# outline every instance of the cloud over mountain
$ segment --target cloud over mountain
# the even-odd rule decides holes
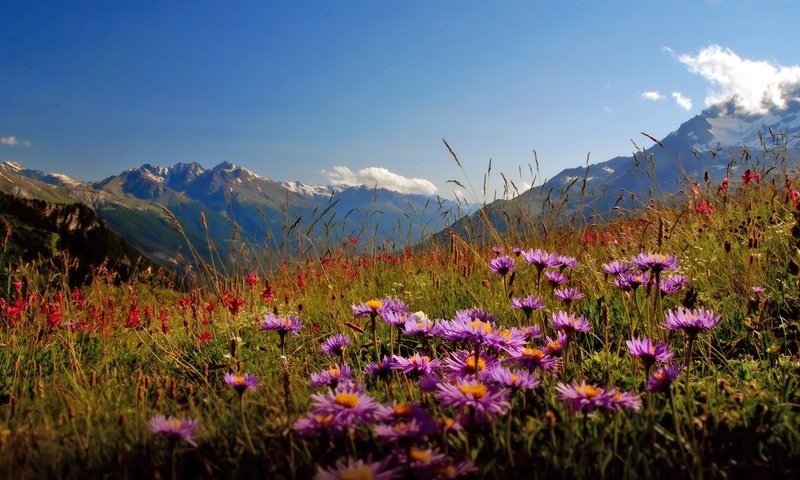
[[[417,178],[408,178],[390,171],[388,169],[380,167],[368,167],[360,169],[355,172],[345,166],[338,165],[333,167],[332,171],[323,171],[329,178],[333,184],[352,186],[364,185],[370,187],[377,187],[401,193],[411,193],[427,195],[432,195],[436,193],[437,189],[433,183],[425,179]]]
[[[30,147],[31,143],[26,140],[21,140],[14,136],[0,137],[0,144],[11,146],[15,146]]]
[[[678,55],[678,60],[689,68],[690,72],[700,75],[710,82],[715,89],[708,92],[705,102],[707,106],[733,99],[742,113],[757,114],[767,113],[771,108],[785,108],[788,102],[795,99],[792,92],[800,86],[800,66],[783,66],[764,60],[753,60],[741,57],[732,50],[713,44],[701,50],[695,55],[688,54]]]

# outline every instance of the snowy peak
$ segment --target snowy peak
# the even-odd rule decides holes
[[[317,196],[330,196],[335,190],[333,186],[327,185],[311,185],[296,181],[291,181],[289,182],[281,182],[280,185],[290,191],[299,195],[312,197]]]
[[[38,170],[27,169],[23,164],[13,161],[5,161],[0,164],[0,168],[41,182],[49,185],[62,186],[74,186],[83,183],[63,173],[52,173],[48,174]]]

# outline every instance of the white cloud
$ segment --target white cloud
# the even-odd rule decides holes
[[[641,99],[646,100],[650,100],[657,101],[662,100],[666,97],[658,91],[646,91],[641,94]]]
[[[31,143],[26,140],[21,140],[14,136],[9,136],[0,138],[0,143],[6,145],[10,146],[14,146],[31,147]]]
[[[746,113],[761,114],[768,112],[771,107],[785,108],[794,95],[794,90],[800,86],[800,66],[783,66],[764,60],[754,60],[742,58],[729,49],[713,44],[699,51],[697,55],[686,54],[678,56],[678,60],[689,68],[690,72],[701,75],[717,89],[708,92],[705,102],[707,106],[733,99],[740,110]]]
[[[671,95],[675,100],[678,105],[686,110],[691,110],[692,106],[692,101],[681,93],[676,91],[671,93]]]
[[[604,112],[609,113],[613,113],[614,111],[611,107],[605,106],[603,106],[602,109]]]
[[[334,184],[352,186],[364,185],[370,187],[377,187],[401,193],[412,193],[428,195],[432,195],[436,193],[437,189],[433,183],[425,179],[417,178],[408,178],[392,172],[387,169],[380,167],[368,167],[360,169],[356,172],[345,166],[338,165],[333,167],[333,171],[322,171],[330,180]]]

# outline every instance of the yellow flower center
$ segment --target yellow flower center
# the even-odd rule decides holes
[[[562,347],[561,342],[557,340],[553,340],[547,344],[546,349],[550,352],[554,352],[560,350]]]
[[[656,348],[654,345],[650,347],[650,354],[655,354]]]
[[[362,466],[344,470],[341,472],[340,477],[343,480],[370,480],[374,479],[372,470],[367,466]]]
[[[457,472],[455,466],[451,464],[443,466],[436,469],[436,472],[440,478],[455,478]]]
[[[378,300],[370,300],[366,302],[366,304],[371,310],[376,311],[382,307],[382,302]]]
[[[587,398],[593,398],[599,395],[601,391],[601,389],[597,387],[590,385],[585,385],[580,387],[576,387],[576,392],[583,395]]]
[[[416,354],[410,358],[410,359],[413,364],[417,365],[426,363],[427,362],[431,359],[427,356]]]
[[[430,452],[425,450],[414,447],[412,447],[409,453],[411,458],[415,461],[420,463],[427,464],[431,462],[432,457]]]
[[[357,407],[359,403],[359,398],[357,394],[346,392],[340,392],[335,395],[334,402],[337,404],[350,409]]]
[[[538,349],[525,348],[523,352],[523,356],[534,360],[541,360],[544,356],[544,352]]]
[[[511,376],[511,383],[513,384],[517,384],[519,380],[517,374],[512,373]]]
[[[412,415],[412,409],[411,405],[407,404],[397,404],[393,409],[394,415],[401,417],[406,417]]]
[[[165,421],[165,427],[170,430],[180,430],[182,426],[182,420],[180,419],[169,419]]]
[[[338,377],[341,375],[341,371],[338,369],[333,367],[328,370],[329,375],[334,377]]]
[[[478,361],[477,370],[475,363],[475,356],[471,356],[466,359],[465,363],[466,369],[469,372],[483,371],[486,366],[486,362],[484,358],[479,357]]]
[[[334,415],[330,414],[325,416],[320,415],[316,415],[315,418],[316,423],[323,425],[329,425],[333,421]]]
[[[481,329],[487,334],[491,333],[492,328],[491,325],[485,322],[478,320],[476,320],[471,323],[471,327],[473,331],[477,331]]]
[[[244,381],[244,376],[238,374],[234,376],[234,384],[239,385],[241,385]]]
[[[458,389],[463,393],[472,395],[476,399],[482,398],[487,394],[488,390],[485,384],[478,383],[476,384],[462,384]]]
[[[657,372],[655,376],[657,380],[662,381],[666,380],[666,374],[663,372]]]

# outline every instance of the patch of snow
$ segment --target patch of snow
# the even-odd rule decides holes
[[[50,174],[50,175],[66,185],[77,185],[81,183],[77,180],[65,174],[57,172],[55,172]]]
[[[281,186],[292,192],[306,196],[328,196],[333,192],[333,187],[326,185],[310,185],[294,181],[288,182],[281,182]]]
[[[609,174],[610,174],[614,173],[615,170],[614,169],[607,166],[605,166],[601,168],[601,170]]]
[[[13,161],[4,161],[2,164],[3,167],[10,170],[16,171],[20,171],[25,169],[25,167],[20,163]]]

